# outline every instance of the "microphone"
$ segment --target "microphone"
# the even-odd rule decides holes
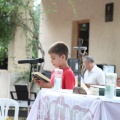
[[[44,62],[44,59],[42,58],[38,58],[36,59],[24,60],[20,60],[19,59],[18,64],[24,64],[28,63],[33,64],[40,63]]]

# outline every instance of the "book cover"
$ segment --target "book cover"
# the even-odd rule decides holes
[[[50,79],[41,73],[39,72],[36,72],[32,73],[32,75],[40,80],[42,80],[47,83],[50,82]]]

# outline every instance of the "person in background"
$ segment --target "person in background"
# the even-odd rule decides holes
[[[117,87],[120,87],[120,77],[118,77],[117,80]]]
[[[84,72],[84,77],[83,81],[88,88],[91,86],[89,85],[105,85],[105,75],[101,68],[97,67],[98,66],[94,63],[94,59],[90,56],[85,56],[84,59],[84,65],[86,69],[85,74]]]
[[[66,44],[60,41],[61,42],[57,42],[51,45],[48,51],[49,54],[51,59],[51,62],[55,68],[58,68],[63,70],[62,83],[62,89],[73,89],[75,86],[75,77],[73,72],[70,67],[69,67],[67,62],[68,56],[68,52],[69,52],[68,48]],[[35,79],[37,78],[33,78],[33,79],[37,84],[43,88],[52,88],[54,85],[54,76],[55,71],[53,69],[51,76],[50,83],[47,83],[41,80]]]

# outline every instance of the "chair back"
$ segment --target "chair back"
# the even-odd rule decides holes
[[[12,99],[6,98],[0,98],[0,120],[6,120],[6,119],[8,115],[8,111],[10,106],[15,108],[14,119],[14,120],[18,120],[19,107],[18,102]]]
[[[28,90],[27,85],[15,85],[15,89],[17,94],[17,99],[20,100],[26,100],[24,101],[28,100]]]

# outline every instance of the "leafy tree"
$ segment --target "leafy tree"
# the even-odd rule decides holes
[[[8,46],[8,45],[10,41],[9,40],[11,39],[12,33],[11,25],[10,21],[11,11],[14,9],[13,6],[9,6],[7,0],[1,0],[0,5],[0,59],[1,63],[4,59],[5,58],[7,58]]]
[[[0,53],[1,55],[0,60],[3,60],[4,57],[7,57],[7,53],[6,53],[8,49],[8,45],[13,38],[15,34],[16,30],[17,27],[21,27],[23,29],[26,36],[26,38],[29,42],[27,43],[29,43],[27,47],[26,52],[28,52],[29,53],[31,48],[34,48],[33,51],[34,54],[33,55],[34,58],[37,57],[38,50],[40,50],[41,53],[43,58],[44,58],[44,51],[43,51],[41,43],[39,41],[39,37],[38,39],[39,33],[39,27],[40,9],[40,5],[38,5],[34,11],[33,6],[34,8],[33,3],[35,1],[31,0],[1,0],[0,3]],[[28,37],[28,34],[32,36]],[[32,27],[30,25],[31,23]]]

